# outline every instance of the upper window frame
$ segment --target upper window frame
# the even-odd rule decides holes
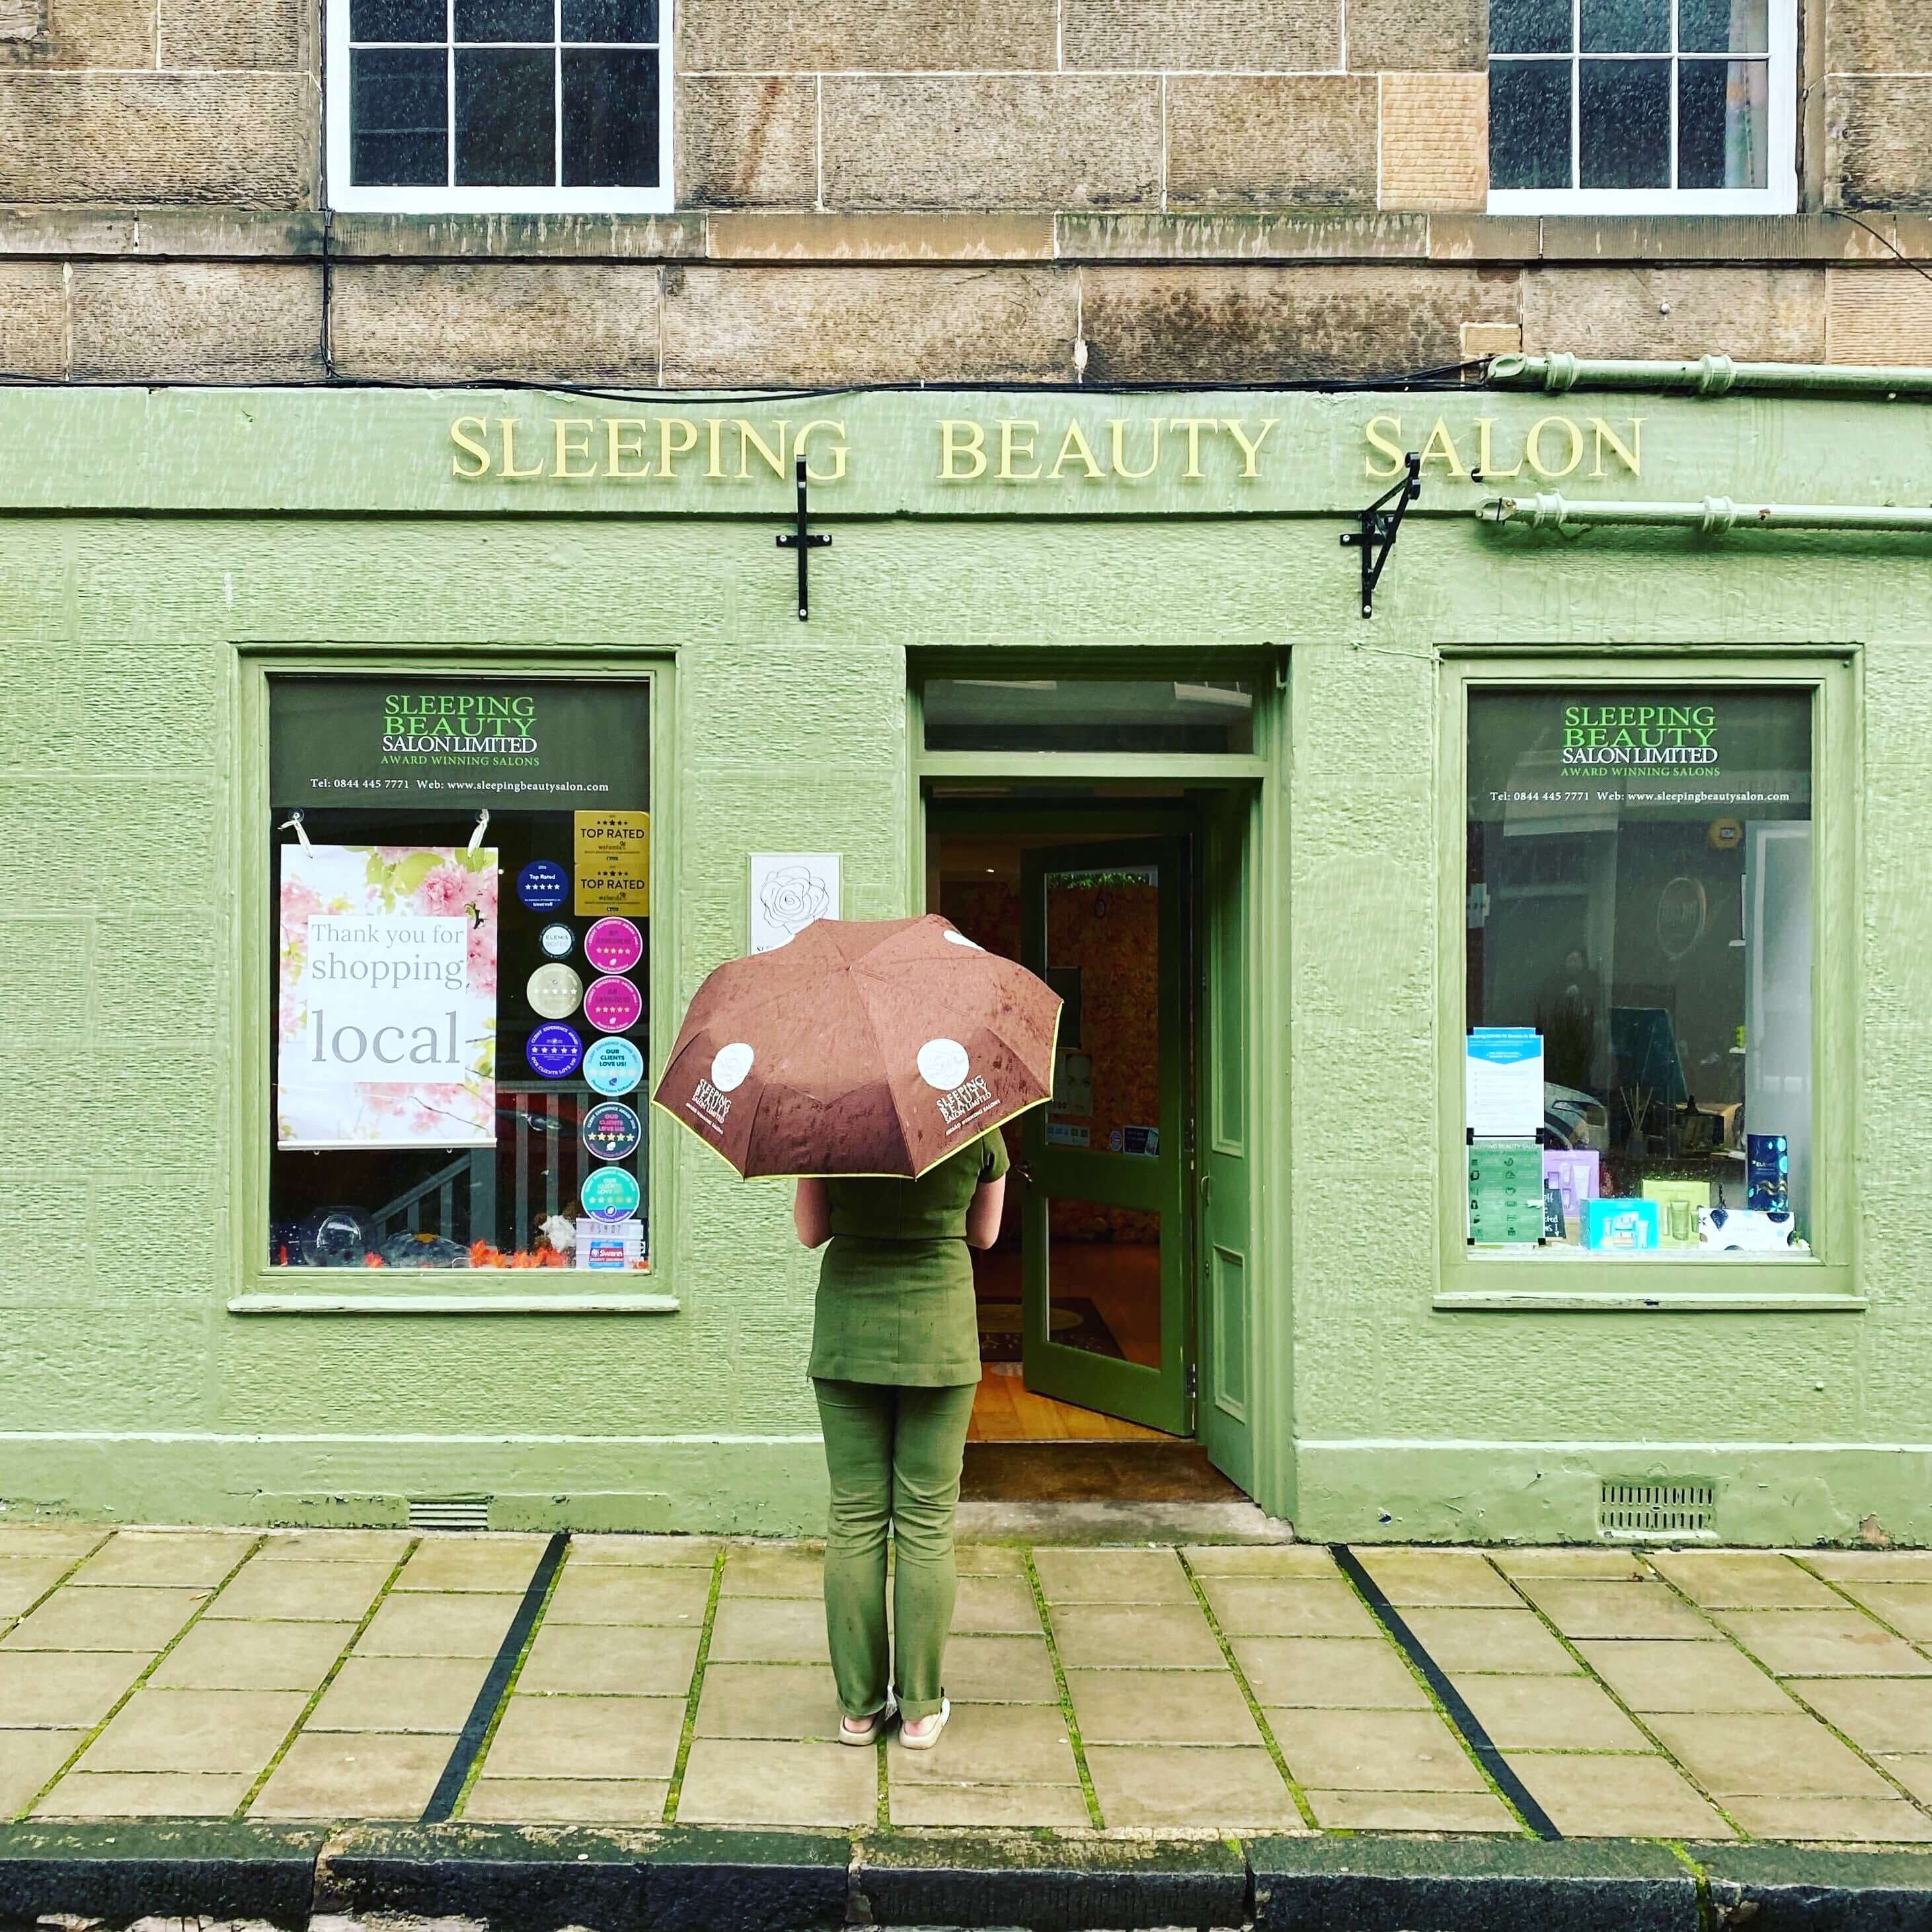
[[[664,214],[674,211],[675,0],[658,0],[658,184],[656,188],[469,186],[454,184],[356,185],[352,180],[350,0],[325,0],[324,120],[326,205],[334,212],[412,214]]]
[[[1795,214],[1798,209],[1797,102],[1799,82],[1798,0],[1767,0],[1767,179],[1763,188],[1718,189],[1488,188],[1486,208],[1492,214],[1609,216]],[[1517,56],[1487,52],[1485,65],[1498,58],[1578,61],[1575,42],[1577,0],[1573,0],[1573,48],[1568,55]],[[1577,98],[1572,88],[1570,152],[1574,174],[1577,148]],[[1672,60],[1675,54],[1630,57]]]

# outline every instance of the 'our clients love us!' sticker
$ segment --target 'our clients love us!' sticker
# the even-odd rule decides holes
[[[643,1057],[638,1048],[629,1040],[614,1036],[595,1040],[583,1058],[584,1078],[593,1090],[602,1095],[616,1096],[633,1092],[642,1082],[644,1070]]]
[[[622,1167],[601,1167],[585,1178],[579,1196],[586,1214],[601,1221],[622,1221],[633,1216],[641,1202],[640,1188],[635,1177]]]
[[[642,1123],[637,1111],[620,1101],[604,1100],[590,1108],[584,1115],[581,1131],[585,1147],[597,1159],[602,1161],[622,1161],[635,1152],[642,1141]]]
[[[526,1060],[532,1071],[544,1078],[566,1078],[576,1071],[583,1058],[583,1040],[572,1027],[560,1024],[547,1024],[536,1029],[530,1036],[525,1050]]]

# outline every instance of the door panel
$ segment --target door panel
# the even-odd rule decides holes
[[[1022,864],[1024,961],[1063,994],[1054,1102],[1025,1116],[1024,1375],[1028,1389],[1179,1434],[1191,1429],[1188,1314],[1190,1268],[1186,942],[1190,880],[1184,838],[1120,838],[1029,851]]]
[[[1250,880],[1255,800],[1237,794],[1213,802],[1206,828],[1202,1012],[1204,1034],[1202,1115],[1204,1126],[1198,1168],[1204,1343],[1208,1380],[1200,1406],[1198,1431],[1212,1462],[1245,1491],[1253,1492],[1253,1455],[1250,1396],[1253,1271],[1251,1267],[1252,992],[1258,964],[1252,958]]]

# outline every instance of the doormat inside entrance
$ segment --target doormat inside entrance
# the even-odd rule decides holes
[[[1085,1298],[1071,1298],[1052,1304],[1052,1337],[1056,1342],[1121,1360],[1122,1352],[1094,1300]],[[1018,1363],[1022,1358],[1023,1305],[1019,1298],[981,1297],[976,1304],[981,1360],[986,1364]]]

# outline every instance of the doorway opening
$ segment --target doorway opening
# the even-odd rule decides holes
[[[1230,1001],[1246,1008],[1240,958],[1213,945],[1241,874],[1214,866],[1216,845],[1245,842],[1246,796],[1168,789],[956,793],[935,788],[927,800],[926,902],[970,939],[1040,974],[1064,1000],[1052,1101],[1003,1129],[1013,1168],[998,1242],[974,1258],[982,1371],[969,1438],[966,1494],[1011,1501],[1235,1502],[1250,1478],[1243,1457],[1198,1420],[1204,1400],[1223,1426],[1238,1411],[1244,1447],[1246,1391],[1202,1386],[1204,1356],[1226,1371],[1236,1358],[1216,1324],[1238,1324],[1238,1379],[1244,1383],[1246,1314],[1214,1298],[1212,1258],[1248,1246],[1208,1238],[1199,1118],[1204,1102],[1230,1113],[1231,1096],[1206,1088],[1238,1077],[1245,1108],[1245,1054],[1210,1052],[1210,1014],[1225,1029]]]

